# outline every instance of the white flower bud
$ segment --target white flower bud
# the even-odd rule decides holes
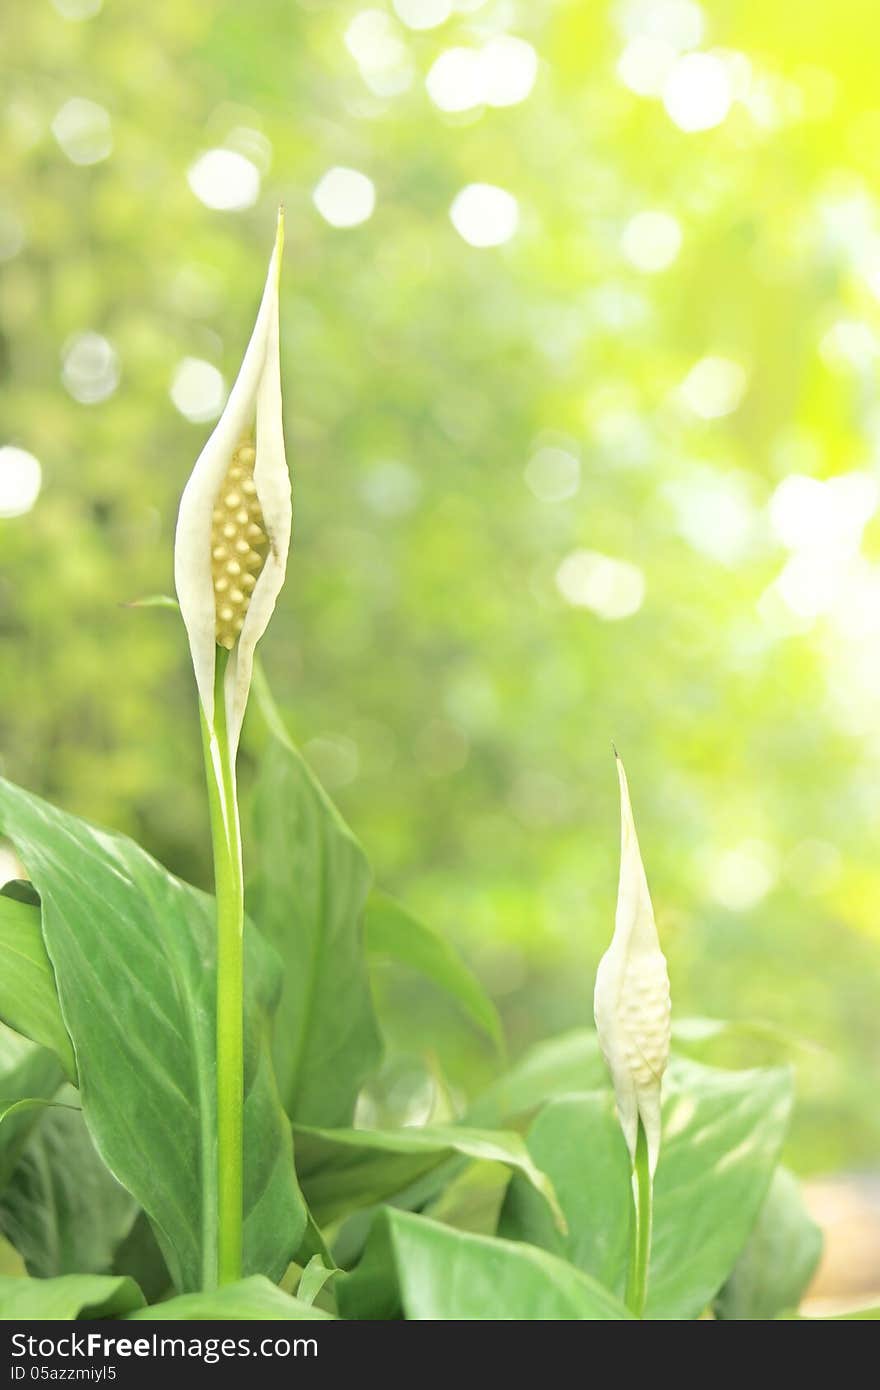
[[[283,213],[279,213],[276,241],[254,330],[226,407],[198,459],[181,498],[175,541],[175,583],[182,616],[187,631],[200,699],[209,729],[214,730],[214,689],[218,643],[230,651],[224,685],[230,757],[234,760],[251,681],[255,646],[267,626],[285,575],[292,520],[290,480],[284,452],[279,351],[279,280],[283,240]]]
[[[613,939],[598,967],[595,990],[594,1013],[600,1047],[612,1078],[620,1121],[631,1158],[635,1161],[639,1119],[645,1132],[650,1174],[654,1174],[659,1153],[661,1124],[661,1082],[669,1056],[671,1021],[670,989],[666,961],[660,947],[650,896],[635,829],[624,767],[617,757],[621,803],[621,859],[617,909]]]

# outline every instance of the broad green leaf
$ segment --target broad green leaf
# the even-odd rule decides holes
[[[332,1265],[333,1261],[328,1246],[320,1229],[311,1212],[307,1212],[307,1223],[299,1246],[294,1257],[294,1262],[302,1268],[317,1256],[328,1265]]]
[[[0,890],[0,1019],[15,1031],[48,1048],[57,1055],[68,1079],[76,1082],[76,1064],[72,1046],[61,1015],[54,975],[43,941],[40,906],[9,895]]]
[[[628,1152],[617,1117],[613,1092],[606,1090],[552,1099],[535,1120],[526,1139],[531,1153],[550,1162],[557,1183],[564,1183],[557,1193],[568,1221],[568,1237],[555,1228],[527,1185],[515,1179],[509,1185],[498,1226],[498,1234],[541,1246],[583,1269],[607,1287],[622,1295],[628,1256],[631,1207]]]
[[[111,1273],[130,1276],[142,1291],[148,1303],[155,1302],[171,1293],[172,1281],[154,1231],[146,1214],[140,1210],[129,1232],[116,1250]]]
[[[472,1105],[467,1117],[470,1123],[484,1125],[497,1123],[504,1118],[512,1118],[535,1110],[555,1094],[581,1092],[607,1083],[607,1072],[599,1050],[595,1032],[590,1029],[578,1029],[540,1043],[527,1051],[519,1061]]]
[[[805,1207],[797,1179],[784,1168],[777,1168],[754,1229],[732,1272],[715,1302],[715,1315],[720,1320],[770,1320],[786,1310],[796,1310],[811,1280],[822,1251],[822,1234]]]
[[[654,1226],[646,1318],[685,1320],[697,1317],[709,1304],[732,1269],[749,1236],[767,1192],[787,1126],[792,1100],[791,1074],[784,1068],[726,1072],[677,1059],[670,1066],[664,1088],[664,1128],[655,1186]],[[512,1182],[500,1227],[504,1234],[533,1242],[566,1257],[618,1293],[625,1285],[630,1197],[630,1165],[608,1091],[553,1100],[536,1118],[527,1139],[534,1160],[551,1178],[568,1221],[569,1235],[563,1239],[553,1230],[527,1188],[516,1179]]]
[[[328,1223],[360,1207],[371,1206],[396,1193],[442,1163],[457,1156],[473,1160],[500,1163],[521,1174],[548,1207],[551,1220],[563,1221],[552,1185],[534,1163],[519,1134],[440,1126],[425,1126],[386,1131],[295,1129],[298,1173],[311,1211],[320,1225]]]
[[[653,1251],[646,1317],[678,1318],[698,1315],[717,1291],[743,1247],[763,1203],[787,1130],[793,1102],[792,1076],[789,1068],[765,1068],[739,1072],[726,1072],[679,1060],[671,1065],[664,1109],[664,1146],[656,1176]]]
[[[263,1276],[252,1276],[237,1283],[224,1286],[214,1291],[185,1294],[156,1305],[142,1308],[127,1315],[130,1320],[181,1320],[185,1321],[208,1320],[302,1320],[309,1321],[330,1319],[331,1315],[283,1292]]]
[[[108,1168],[149,1214],[177,1288],[200,1288],[214,1268],[215,1161],[214,917],[212,900],[172,876],[128,838],[97,829],[0,780],[0,824],[26,866],[42,902],[43,935],[55,975],[63,1018],[77,1057],[83,1113],[94,1142]],[[305,1229],[305,1213],[293,1171],[289,1130],[277,1098],[268,1050],[268,1016],[277,996],[277,962],[255,933],[246,931],[245,1269],[279,1277]]]
[[[29,1275],[45,1278],[72,1273],[112,1273],[116,1253],[131,1230],[139,1210],[132,1196],[117,1183],[97,1154],[79,1109],[67,1104],[51,1104],[29,1138],[6,1188],[0,1194],[0,1229],[24,1258]],[[76,1093],[70,1088],[61,1100],[75,1099]]]
[[[458,1165],[457,1171],[437,1170],[444,1180],[439,1191],[432,1192],[427,1202],[395,1200],[395,1205],[419,1211],[435,1220],[458,1229],[484,1235],[504,1234],[499,1231],[499,1219],[510,1182],[510,1172],[496,1164],[473,1162],[466,1166]]]
[[[500,1078],[472,1104],[467,1119],[473,1123],[492,1124],[534,1111],[552,1097],[569,1093],[580,1093],[607,1085],[608,1073],[599,1050],[595,1031],[584,1027],[535,1044]],[[734,1023],[708,1018],[684,1018],[673,1022],[673,1045],[678,1042],[686,1049],[734,1035],[745,1035],[774,1044],[807,1047],[805,1043],[769,1025],[758,1022]]]
[[[457,1002],[477,1026],[485,1032],[501,1052],[504,1047],[503,1031],[497,1010],[478,979],[465,964],[449,942],[416,919],[403,906],[387,895],[375,892],[368,899],[365,922],[367,951],[374,957],[390,959],[422,974]]]
[[[327,1267],[320,1255],[314,1255],[304,1270],[297,1288],[297,1298],[306,1305],[312,1305],[326,1283],[339,1272],[334,1266]]]
[[[131,1278],[78,1274],[49,1279],[31,1279],[0,1277],[0,1320],[13,1321],[68,1320],[118,1317],[144,1306],[143,1296]]]
[[[776,1058],[779,1054],[796,1050],[821,1055],[826,1049],[771,1022],[757,1018],[735,1019],[718,1019],[702,1016],[693,1016],[674,1021],[672,1027],[673,1045],[685,1052],[698,1051],[715,1042],[745,1040],[767,1045],[766,1049]]]
[[[291,1119],[299,1123],[336,1126],[350,1124],[359,1088],[379,1060],[381,1045],[372,1002],[363,945],[363,909],[370,882],[370,870],[363,851],[292,744],[271,701],[263,676],[255,684],[270,732],[262,759],[254,809],[254,830],[247,859],[256,871],[248,889],[249,910],[261,931],[276,948],[282,961],[282,990],[273,1043],[275,1069],[282,1101]]]
[[[407,1212],[386,1208],[376,1217],[361,1264],[350,1274],[337,1276],[335,1288],[342,1317],[356,1319],[394,1319],[402,1315],[411,1320],[623,1320],[631,1316],[612,1294],[573,1266],[533,1246],[461,1232]]]
[[[0,1024],[0,1105],[5,1113],[0,1129],[0,1191],[13,1172],[29,1134],[39,1118],[40,1102],[45,1103],[56,1093],[63,1080],[62,1068],[55,1055]]]

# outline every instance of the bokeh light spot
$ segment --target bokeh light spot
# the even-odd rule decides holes
[[[106,337],[94,332],[83,332],[70,337],[65,344],[62,353],[62,381],[71,396],[82,404],[97,404],[112,395],[118,385],[120,372],[118,354]]]
[[[776,582],[776,590],[788,609],[796,616],[803,619],[813,619],[830,611],[839,595],[844,577],[844,568],[838,556],[824,552],[795,554],[788,560]]]
[[[375,95],[382,97],[394,96],[406,90],[411,84],[413,73],[409,52],[390,16],[384,10],[366,9],[355,15],[345,32],[345,44],[357,64],[364,82]]]
[[[686,404],[693,413],[706,420],[723,417],[737,409],[745,393],[747,382],[747,373],[739,363],[723,357],[707,356],[696,363],[687,374],[681,386],[681,395]]]
[[[685,478],[672,480],[664,485],[663,494],[672,506],[678,531],[695,551],[726,565],[738,564],[746,555],[756,531],[757,512],[751,501],[748,476],[734,472],[724,473],[706,465],[697,467]]]
[[[642,571],[633,564],[587,550],[576,550],[564,558],[556,571],[556,585],[564,600],[572,606],[588,608],[603,620],[614,621],[632,616],[640,609],[644,601],[646,585]]]
[[[637,269],[645,273],[657,273],[668,269],[678,257],[682,243],[681,227],[676,218],[665,212],[648,210],[637,214],[626,224],[622,240],[622,249],[627,260]]]
[[[426,78],[426,86],[430,99],[441,110],[452,113],[467,111],[481,105],[484,99],[483,80],[479,54],[474,48],[454,47],[441,53],[430,68]]]
[[[776,884],[778,877],[778,857],[772,846],[763,840],[749,839],[720,853],[711,860],[707,870],[708,888],[715,901],[732,912],[748,911],[762,901]]]
[[[661,95],[668,76],[677,58],[676,50],[663,40],[637,34],[625,47],[617,65],[617,74],[623,84],[637,95],[649,97]]]
[[[217,148],[205,152],[190,166],[187,177],[192,192],[206,206],[217,211],[239,211],[253,206],[259,197],[261,180],[259,168],[248,158],[236,150]]]
[[[39,460],[27,451],[12,445],[0,446],[0,517],[10,518],[24,514],[32,508],[40,492],[42,474]]]
[[[175,369],[170,389],[171,400],[180,413],[193,422],[201,423],[218,419],[226,399],[226,386],[221,372],[211,363],[200,358],[184,357]]]
[[[514,196],[502,188],[490,184],[476,183],[465,187],[456,196],[450,208],[450,217],[457,232],[470,245],[480,249],[504,244],[516,234],[519,220],[518,203]]]
[[[538,56],[533,46],[526,41],[510,35],[501,35],[491,39],[480,49],[457,46],[446,50],[435,60],[426,77],[426,88],[433,103],[441,110],[452,113],[468,111],[481,106],[504,107],[520,103],[529,96],[537,76]]]
[[[361,492],[366,503],[375,514],[390,518],[406,515],[412,512],[418,503],[422,493],[422,483],[417,473],[405,463],[397,460],[386,460],[375,465],[366,476],[361,485]]]
[[[480,53],[484,98],[487,104],[493,107],[504,107],[517,104],[525,100],[531,92],[537,76],[538,56],[532,45],[523,39],[509,35],[501,35],[490,40]]]
[[[733,98],[729,73],[723,61],[715,55],[706,53],[689,53],[677,59],[670,69],[663,86],[663,102],[668,115],[681,130],[691,133],[709,130],[721,124],[728,115]]]
[[[452,12],[452,0],[392,0],[394,10],[400,20],[408,27],[417,31],[426,31],[439,26],[449,18]]]
[[[776,537],[790,550],[821,550],[842,552],[850,556],[859,549],[863,528],[875,513],[878,505],[878,483],[873,476],[858,470],[823,481],[795,473],[782,480],[774,492],[769,505],[770,521]]]
[[[313,201],[320,215],[332,226],[339,228],[350,228],[361,224],[369,219],[375,208],[375,187],[371,179],[359,171],[346,167],[336,166],[325,173],[315,188],[313,194]]]
[[[104,107],[88,99],[76,97],[66,102],[58,111],[53,119],[51,129],[59,146],[70,161],[76,165],[87,166],[100,162],[109,156],[113,148],[112,126],[109,114]]]
[[[841,319],[825,332],[820,342],[820,352],[823,360],[834,369],[850,368],[866,370],[874,367],[880,354],[880,340],[871,326],[867,323],[855,320]]]
[[[656,39],[661,39],[679,52],[699,46],[704,35],[705,19],[701,6],[693,0],[624,0],[615,6],[612,13],[617,26],[626,37],[630,38],[641,34]]]
[[[556,502],[572,497],[578,492],[580,484],[580,461],[574,454],[557,447],[547,446],[539,449],[531,456],[524,470],[525,481],[531,492],[541,501]]]

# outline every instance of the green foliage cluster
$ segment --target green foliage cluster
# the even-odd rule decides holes
[[[797,617],[773,588],[789,558],[767,506],[786,475],[877,474],[877,114],[869,0],[791,7],[740,0],[704,7],[701,47],[738,55],[738,97],[715,129],[689,133],[619,79],[623,48],[663,7],[618,0],[457,4],[446,23],[424,32],[408,28],[387,1],[119,0],[89,7],[40,1],[2,9],[4,187],[0,199],[0,345],[4,439],[40,459],[44,485],[32,511],[0,521],[0,762],[6,775],[93,820],[125,829],[189,882],[209,882],[196,723],[184,645],[167,614],[130,612],[124,601],[170,588],[170,535],[180,490],[209,426],[183,418],[168,397],[181,358],[210,362],[230,381],[253,315],[254,266],[262,266],[278,201],[286,203],[289,233],[282,310],[286,422],[297,512],[289,579],[272,632],[271,675],[298,742],[359,831],[383,882],[462,949],[502,1010],[515,1049],[587,1018],[593,966],[608,938],[614,889],[614,787],[608,748],[613,737],[627,757],[678,1012],[766,1019],[821,1046],[804,1070],[792,1152],[801,1168],[875,1161],[880,1139],[875,1090],[880,1034],[870,980],[877,970],[877,796],[876,520],[866,525],[856,586],[832,613]],[[489,1077],[485,1048],[453,1030],[446,1008],[390,964],[380,978],[392,1048],[372,1102],[376,1124],[414,1113],[430,1081],[418,1022],[430,1013],[454,1090],[475,1092]],[[444,114],[429,98],[423,79],[444,49],[479,46],[501,30],[531,42],[541,62],[532,94],[513,106]],[[555,581],[562,561],[582,549],[637,565],[646,588],[639,611],[614,622],[566,602]],[[471,182],[497,183],[519,200],[518,234],[496,249],[467,246],[447,215],[456,192]],[[194,161],[212,147],[243,152],[262,172],[259,200],[238,213],[205,208],[187,182]],[[337,164],[365,172],[377,189],[374,215],[350,230],[327,225],[311,196],[324,172]],[[738,409],[709,419],[683,404],[679,388],[696,362],[714,355],[742,365],[748,384]],[[646,209],[676,218],[682,250],[663,273],[645,274],[625,254],[626,227]],[[370,85],[345,38],[363,10],[381,11],[402,77]],[[61,371],[72,340],[99,333],[116,353],[117,383],[97,401]],[[74,98],[108,113],[113,147],[78,163],[61,147],[57,115]],[[578,462],[578,487],[557,502],[534,494],[525,471],[539,449],[560,449]],[[758,1056],[741,1031],[717,1044],[741,1065]],[[254,792],[254,766],[242,767],[244,797]]]
[[[244,1278],[215,1287],[218,1196],[214,904],[122,835],[104,832],[1,780],[0,824],[32,876],[0,892],[0,1230],[25,1268],[0,1278],[0,1318],[343,1319],[625,1320],[632,1168],[594,1033],[575,1030],[505,1068],[492,1004],[458,957],[392,901],[373,896],[365,932],[363,908],[371,877],[361,848],[284,733],[263,686],[260,699],[268,716],[258,784],[262,818],[277,829],[248,843],[245,861],[254,865],[245,935]],[[794,1314],[819,1257],[820,1237],[779,1157],[792,1107],[792,1076],[787,1066],[729,1072],[680,1055],[668,1073],[646,1317],[657,1320],[768,1319]],[[446,995],[492,1040],[496,1079],[469,1111],[454,1110],[441,1084],[422,1124],[384,1128],[365,1124],[356,1102],[380,1064],[382,1017],[373,1004],[370,970],[389,953]]]

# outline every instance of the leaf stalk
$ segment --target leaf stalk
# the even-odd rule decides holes
[[[647,1136],[640,1120],[639,1122],[635,1157],[631,1177],[633,1205],[630,1229],[630,1255],[625,1300],[627,1308],[638,1318],[642,1318],[646,1306],[653,1217],[653,1183],[650,1171]]]
[[[217,1127],[216,1164],[216,1241],[206,1240],[206,1250],[214,1250],[213,1268],[205,1270],[206,1288],[234,1282],[242,1276],[243,1216],[243,1116],[244,1094],[243,1035],[243,937],[244,905],[241,837],[234,768],[227,733],[223,682],[229,652],[218,646],[215,675],[214,730],[209,727],[202,710],[201,721],[214,862],[217,934],[216,1023]]]

